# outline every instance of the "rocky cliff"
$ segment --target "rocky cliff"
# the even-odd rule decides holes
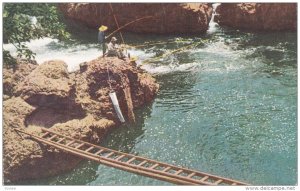
[[[242,29],[262,31],[297,31],[297,3],[222,3],[216,10],[217,14],[215,17],[216,22],[217,22],[222,26],[227,26],[232,27],[238,29]]]
[[[81,22],[97,30],[100,25],[105,25],[109,27],[110,32],[118,28],[115,23],[114,16],[116,17],[120,27],[139,18],[147,16],[152,16],[152,18],[139,21],[129,25],[122,30],[138,33],[153,33],[157,34],[178,33],[203,33],[207,31],[209,22],[212,14],[212,8],[210,4],[204,3],[126,3],[112,3],[112,10],[109,3],[67,3],[65,4],[60,4],[59,8],[67,18],[73,19]]]
[[[140,68],[130,64],[128,60],[124,61],[116,58],[99,58],[88,62],[82,63],[79,71],[71,73],[67,72],[67,66],[63,61],[55,60],[49,61],[39,65],[24,62],[20,62],[16,70],[4,68],[3,73],[6,77],[2,80],[5,85],[4,92],[6,99],[3,104],[3,130],[4,134],[3,139],[3,159],[4,181],[6,182],[45,177],[54,175],[71,169],[80,162],[79,158],[66,154],[18,134],[14,130],[14,128],[21,128],[36,134],[40,131],[39,127],[46,127],[63,134],[69,136],[86,141],[95,143],[99,143],[109,131],[116,126],[119,122],[109,97],[108,93],[113,90],[116,92],[122,112],[128,122],[134,122],[135,119],[133,111],[134,109],[152,101],[158,90],[158,85],[152,77]],[[110,89],[108,81],[110,81],[112,89]]]

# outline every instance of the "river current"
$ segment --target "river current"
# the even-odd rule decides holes
[[[126,125],[122,126],[111,133],[102,145],[110,148],[169,163],[179,165],[213,174],[243,181],[255,185],[295,185],[297,181],[297,34],[288,32],[266,33],[245,32],[216,26],[216,30],[205,35],[193,36],[165,36],[124,34],[126,43],[133,46],[148,42],[176,42],[171,43],[152,45],[136,48],[132,47],[128,50],[131,54],[139,57],[139,64],[146,60],[194,43],[196,45],[168,55],[158,60],[148,62],[141,67],[154,75],[160,85],[160,91],[152,104],[147,105],[136,111],[137,122],[134,126]],[[89,161],[84,161],[75,169],[67,173],[45,179],[23,182],[19,184],[48,185],[173,185],[168,183],[140,176],[108,167]],[[78,69],[79,63],[91,60],[101,55],[100,47],[96,43],[98,32],[77,27],[74,33],[74,42],[63,43],[48,38],[33,41],[28,45],[36,54],[36,59],[39,63],[51,59],[61,59],[67,62],[70,71]],[[14,50],[8,45],[4,45],[6,49]]]

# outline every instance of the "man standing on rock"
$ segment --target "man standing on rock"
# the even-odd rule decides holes
[[[104,32],[109,28],[103,25],[102,24],[100,28],[99,26],[98,39],[99,44],[102,44],[103,56],[104,58],[106,50],[105,39],[105,34]]]
[[[112,37],[110,43],[108,45],[108,49],[107,56],[116,56],[121,59],[124,59],[125,57],[125,56],[122,49],[116,42],[117,42],[117,38],[116,37]]]

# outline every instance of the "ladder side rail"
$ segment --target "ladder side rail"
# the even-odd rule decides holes
[[[208,176],[209,178],[207,179],[212,179],[215,181],[217,181],[221,179],[224,180],[221,182],[232,185],[231,184],[235,183],[239,185],[246,185],[248,184],[242,182],[209,174],[184,168],[161,162],[137,156],[106,148],[96,145],[71,138],[57,133],[44,128],[41,129],[44,130],[44,131],[59,135],[59,136],[64,137],[67,139],[76,141],[77,143],[79,142],[87,144],[85,145],[93,146],[99,149],[102,149],[109,152],[113,152],[119,155],[125,155],[129,158],[135,158],[135,160],[145,161],[143,160],[145,160],[151,163],[155,163],[159,164],[159,166],[167,167],[171,167],[171,169],[176,170],[182,170],[182,172],[185,172],[189,174],[194,173],[196,174],[193,176],[199,176],[203,177]],[[153,170],[157,173],[159,173],[163,175],[166,175],[182,179],[188,181],[188,180],[198,184],[213,185],[213,183],[209,182],[201,181],[201,180],[190,177],[178,175],[174,175],[174,174],[157,170]],[[123,165],[127,165],[126,162],[117,161],[109,158],[104,158],[101,156],[97,156],[103,158],[102,160],[108,160],[112,162],[119,163]],[[151,169],[144,167],[132,164],[128,164],[132,167],[145,170],[148,171],[152,171]],[[92,153],[87,153],[87,154],[91,155],[95,155]],[[61,144],[65,147],[69,147],[69,146]],[[44,139],[44,138],[37,136],[40,139]],[[31,135],[31,134],[21,131],[22,132]],[[57,142],[51,141],[52,142],[56,143]],[[74,149],[73,147],[70,148]]]
[[[127,157],[131,158],[135,157],[137,161],[138,160],[142,160],[140,161],[146,160],[149,162],[153,163],[157,163],[161,166],[171,167],[173,169],[179,171],[177,170],[182,170],[187,173],[189,174],[193,173],[197,173],[193,176],[199,176],[203,177],[208,176],[210,180],[211,179],[213,179],[215,181],[219,181],[217,180],[222,179],[224,184],[225,183],[230,184],[235,183],[239,185],[247,185],[246,183],[238,181],[231,179],[218,176],[207,173],[201,172],[194,170],[188,169],[183,167],[179,167],[174,165],[162,162],[157,161],[139,156],[137,156],[130,154],[125,153],[107,148],[97,145],[81,141],[82,140],[77,140],[73,138],[63,135],[61,135],[48,129],[41,127],[41,129],[45,131],[50,133],[59,135],[60,136],[65,137],[68,139],[74,140],[77,142],[81,142],[86,143],[86,145],[97,147],[98,149],[102,149],[109,152],[113,152],[116,154],[120,155],[124,155],[124,153]],[[191,177],[191,179],[197,180],[195,179]]]
[[[118,164],[105,160],[104,161],[101,157],[91,156],[91,155],[87,153],[83,153],[79,152],[72,147],[67,147],[56,144],[50,141],[48,141],[37,136],[27,133],[23,131],[19,131],[30,136],[38,141],[61,150],[75,155],[81,157],[98,162],[105,165],[113,167],[130,172],[157,179],[166,181],[177,184],[186,185],[197,185],[187,181],[179,180],[175,178],[170,177],[157,174],[156,173],[146,172],[142,170],[139,170],[135,168],[130,168],[130,167]]]
[[[124,170],[128,168],[133,170],[131,172],[139,171],[143,172],[146,171],[147,173],[154,174],[165,177],[171,178],[172,180],[176,180],[181,181],[187,183],[186,185],[195,185],[200,184],[202,183],[198,181],[194,181],[187,178],[179,177],[181,176],[173,175],[168,173],[164,173],[150,169],[145,167],[141,167],[136,165],[127,164],[126,162],[122,162],[118,161],[112,159],[99,156],[98,157],[90,153],[87,153],[83,151],[70,146],[69,146],[58,144],[52,141],[38,137],[38,136],[27,133],[28,132],[20,131],[22,132],[41,142],[60,149],[65,150],[72,151],[72,153],[85,158],[95,158],[99,162],[104,164],[105,162],[113,164],[124,167]],[[151,177],[155,177],[155,175],[151,175]],[[203,185],[207,185],[205,182]],[[213,185],[209,183],[208,185]],[[80,141],[75,141],[78,142]]]

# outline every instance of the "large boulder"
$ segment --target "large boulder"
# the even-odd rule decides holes
[[[75,77],[76,81],[76,93],[77,91],[76,103],[81,105],[84,110],[86,110],[96,118],[100,116],[104,116],[109,119],[116,121],[118,121],[117,117],[110,99],[109,94],[111,91],[115,91],[120,105],[120,108],[125,118],[132,122],[135,121],[133,110],[153,100],[157,92],[159,87],[154,78],[143,70],[135,66],[130,64],[128,60],[126,61],[111,57],[106,58],[100,58],[81,64],[81,70],[77,72]]]
[[[132,64],[127,60],[124,61],[117,58],[99,58],[89,62],[83,63],[80,70],[73,73],[68,73],[66,64],[61,61],[48,61],[36,67],[33,67],[31,72],[28,71],[21,82],[16,84],[17,90],[12,92],[12,98],[3,102],[3,161],[4,183],[14,182],[27,179],[33,179],[51,176],[70,170],[76,166],[81,160],[81,159],[45,145],[31,139],[25,135],[14,131],[18,128],[37,135],[41,134],[41,127],[51,128],[52,130],[67,136],[94,143],[101,142],[107,133],[119,123],[116,113],[109,97],[109,92],[113,90],[117,94],[121,109],[127,121],[134,122],[135,118],[133,111],[134,109],[152,101],[158,90],[158,85],[152,77],[144,71]],[[111,88],[107,82],[110,78]],[[12,71],[12,80],[14,74]]]
[[[97,29],[100,25],[104,25],[108,26],[109,30],[112,31],[118,28],[114,19],[114,14],[117,19],[119,26],[123,26],[126,24],[146,16],[152,16],[152,18],[140,20],[131,24],[123,29],[123,31],[127,31],[139,33],[153,33],[157,34],[178,33],[204,33],[207,31],[209,22],[212,14],[212,8],[211,4],[205,3],[130,3],[112,3],[112,10],[109,3],[68,3],[64,4],[59,4],[60,9],[66,17],[83,23],[90,27]]]
[[[72,81],[70,81],[66,63],[62,61],[58,60],[49,61],[44,63],[40,65],[34,70],[18,85],[16,93],[18,95],[29,103],[33,105],[41,106],[45,106],[57,104],[57,102],[63,103],[67,103],[69,98],[71,94],[71,89]]]
[[[242,29],[262,31],[297,31],[297,3],[222,3],[216,10],[217,14],[215,18],[219,25],[232,27],[238,29]]]

